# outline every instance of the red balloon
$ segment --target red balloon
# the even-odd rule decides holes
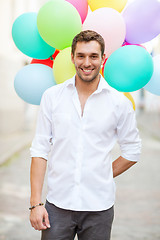
[[[60,51],[58,50],[56,50],[52,56],[50,58],[42,60],[38,59],[32,59],[31,63],[29,64],[43,64],[48,66],[52,68],[53,68],[53,62]]]
[[[49,59],[42,60],[36,59],[32,59],[31,64],[41,64],[46,65],[52,68],[53,66],[53,60],[50,59],[52,58],[47,58]]]
[[[124,46],[131,45],[135,45],[143,47],[145,49],[146,49],[143,45],[139,44],[132,44],[125,41],[122,46],[123,47]]]
[[[103,64],[102,69],[102,76],[104,76],[104,69],[106,62],[108,58],[106,58]]]
[[[57,55],[58,55],[60,51],[56,49],[53,55],[52,56],[52,57],[54,61]]]

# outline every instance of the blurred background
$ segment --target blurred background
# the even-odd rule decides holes
[[[11,33],[13,21],[24,12],[33,11],[37,12],[42,5],[47,1],[43,0],[0,0],[0,31],[1,35],[0,40],[0,207],[0,240],[27,239],[39,239],[39,234],[30,228],[28,217],[29,195],[29,166],[30,162],[29,153],[29,145],[33,137],[37,113],[39,107],[32,105],[26,103],[18,97],[14,89],[14,78],[16,74],[24,65],[29,64],[32,59],[28,57],[18,50],[13,42]],[[147,205],[146,209],[150,208],[148,215],[143,212],[142,216],[145,220],[141,227],[144,230],[139,232],[139,236],[135,234],[128,234],[124,228],[125,224],[130,221],[128,218],[123,218],[124,211],[129,211],[132,204],[138,201],[138,197],[128,201],[131,205],[126,205],[127,210],[124,210],[123,193],[120,191],[118,195],[119,204],[117,205],[119,209],[119,215],[117,214],[118,219],[114,228],[113,239],[121,239],[125,240],[132,239],[141,239],[156,240],[160,239],[160,230],[158,227],[158,221],[160,224],[160,200],[160,194],[158,184],[160,184],[160,178],[157,177],[150,186],[151,178],[153,181],[154,173],[159,175],[158,168],[160,171],[160,164],[158,161],[160,150],[160,97],[152,94],[143,89],[131,93],[134,99],[136,107],[137,122],[144,142],[144,152],[141,157],[153,161],[154,156],[158,165],[154,165],[153,172],[148,181],[146,179],[151,170],[151,165],[138,167],[137,170],[131,170],[131,175],[126,175],[126,180],[122,177],[119,184],[121,190],[126,185],[125,194],[127,190],[128,181],[131,181],[131,186],[133,191],[129,192],[130,197],[137,192],[138,181],[134,186],[135,173],[137,179],[141,180],[143,168],[147,175],[144,176],[143,187],[139,189],[139,193],[145,189],[147,182],[151,189],[153,189],[153,185],[157,187],[153,195],[156,203],[150,197],[149,193],[139,196],[143,205],[145,197],[150,199],[151,203],[155,204],[155,208]],[[160,35],[150,42],[143,44],[152,56],[160,55]],[[154,217],[149,214],[154,210],[158,214]],[[153,231],[149,228],[144,231],[146,224],[152,227]],[[137,207],[139,211],[143,209],[142,205]],[[131,231],[135,231],[131,225],[129,225]],[[132,221],[134,222],[137,216]]]
[[[28,57],[18,50],[15,45],[12,39],[12,27],[13,23],[18,16],[26,12],[37,12],[42,5],[44,4],[45,0],[6,0],[8,1],[2,0],[0,2],[0,29],[1,33],[0,44],[1,44],[0,49],[0,139],[1,163],[7,158],[16,150],[23,145],[23,142],[26,142],[30,133],[27,135],[28,131],[32,130],[33,126],[35,123],[35,119],[38,108],[38,106],[28,104],[19,98],[14,89],[14,79],[17,72],[25,65],[30,63],[32,59]],[[21,133],[23,135],[21,144],[16,144],[16,140]],[[6,144],[9,144],[11,150],[7,151],[6,147],[8,148]],[[15,142],[14,147],[12,143],[15,138]]]

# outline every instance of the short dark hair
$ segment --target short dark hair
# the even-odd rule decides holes
[[[78,42],[82,42],[97,41],[100,45],[101,49],[101,53],[103,57],[105,47],[105,43],[103,37],[101,35],[94,31],[90,30],[84,30],[86,31],[82,31],[74,37],[72,44],[72,54],[74,55],[77,43]]]

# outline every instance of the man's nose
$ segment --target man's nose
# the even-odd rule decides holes
[[[86,57],[84,60],[84,66],[87,67],[91,65],[91,63],[89,57]]]

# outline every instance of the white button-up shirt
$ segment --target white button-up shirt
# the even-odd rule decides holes
[[[113,178],[112,165],[112,160],[111,151],[117,140],[118,140],[123,157],[131,161],[139,161],[141,143],[136,125],[135,114],[130,101],[121,93],[110,87],[105,80],[101,77],[97,90],[87,99],[84,109],[83,116],[79,99],[75,85],[75,76],[61,84],[52,87],[44,92],[41,102],[35,137],[32,143],[31,150],[31,157],[41,157],[48,160],[48,189],[47,200],[60,208],[81,211],[99,211],[107,209],[113,206],[115,198],[115,186]]]

